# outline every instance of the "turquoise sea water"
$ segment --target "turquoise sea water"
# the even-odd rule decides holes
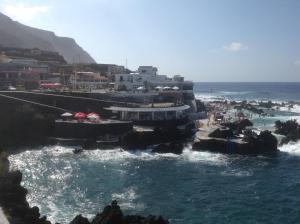
[[[41,213],[48,216],[52,222],[68,223],[78,213],[91,217],[114,199],[118,200],[122,208],[127,214],[156,215],[162,215],[170,220],[174,224],[223,223],[300,223],[300,143],[295,143],[281,147],[277,155],[267,156],[250,156],[228,155],[206,152],[192,152],[188,144],[182,155],[166,154],[154,154],[147,151],[124,151],[118,148],[109,150],[96,149],[76,155],[72,154],[73,147],[49,146],[41,146],[32,151],[26,151],[9,157],[13,168],[19,169],[24,173],[23,184],[29,191],[28,199],[31,205],[38,205],[41,209]],[[248,86],[242,88],[236,84],[198,84],[195,88],[197,96],[204,99],[221,97],[226,91],[227,97],[242,96],[246,90],[259,99],[261,91]],[[285,84],[279,88],[277,83],[274,88],[268,87],[271,95],[280,88],[283,92],[282,97],[278,101],[296,100],[300,85],[294,90],[294,94],[285,92]],[[280,110],[276,116],[270,119],[279,119],[300,118],[296,108],[292,111],[286,111],[287,107]],[[254,118],[257,126],[264,125],[259,118]],[[268,125],[272,125],[273,121],[269,121]],[[263,85],[263,90],[269,90]],[[204,91],[206,86],[209,91]]]

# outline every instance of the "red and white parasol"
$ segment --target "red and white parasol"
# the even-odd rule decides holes
[[[77,112],[76,114],[75,112],[74,118],[78,119],[82,119],[86,118],[86,114],[81,112]]]

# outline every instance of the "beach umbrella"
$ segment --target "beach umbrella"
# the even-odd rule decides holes
[[[100,116],[96,113],[89,113],[87,116],[88,119],[92,120],[96,120],[100,118]]]
[[[164,87],[159,86],[156,86],[155,89],[162,89]]]
[[[91,120],[99,120],[100,118],[101,117],[94,115],[88,116],[88,119]]]
[[[92,116],[98,116],[99,118],[99,114],[95,113],[96,112],[92,112],[88,114],[87,113],[87,117]]]
[[[62,114],[61,117],[69,117],[73,116],[73,114],[68,112],[66,112]]]
[[[176,86],[171,89],[175,90],[179,90],[179,87]]]
[[[144,88],[145,87],[141,86],[136,89],[138,90],[144,90]]]
[[[171,89],[172,88],[167,86],[162,89],[167,90]]]
[[[86,114],[81,112],[77,112],[76,114],[75,112],[74,118],[78,119],[82,119],[86,118]]]

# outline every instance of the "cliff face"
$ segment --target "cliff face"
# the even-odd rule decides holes
[[[6,47],[29,48],[38,48],[42,50],[53,51],[58,52],[64,57],[67,62],[72,63],[73,61],[83,63],[95,63],[94,59],[76,43],[74,39],[70,38],[62,37],[57,36],[52,32],[30,27],[14,21],[8,17],[1,13],[0,14],[0,45]]]

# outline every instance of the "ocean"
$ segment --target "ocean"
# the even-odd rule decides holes
[[[118,147],[108,150],[95,149],[75,155],[71,152],[76,147],[50,146],[42,146],[10,156],[10,160],[12,169],[20,169],[23,173],[23,185],[30,191],[27,198],[31,206],[37,205],[41,209],[41,213],[53,222],[68,223],[77,214],[82,214],[91,218],[112,200],[117,199],[125,214],[156,215],[161,215],[169,220],[173,224],[232,223],[300,223],[300,143],[291,143],[279,148],[277,155],[267,156],[252,156],[230,155],[207,152],[195,152],[191,150],[191,146],[187,145],[182,155],[152,153],[148,151],[124,151]],[[300,101],[300,83],[196,83],[195,88],[196,97],[207,101],[223,98],[233,100],[272,100],[277,102]],[[272,126],[275,120],[299,119],[300,113],[297,106],[290,110],[284,107],[271,118],[252,118],[256,126]]]

